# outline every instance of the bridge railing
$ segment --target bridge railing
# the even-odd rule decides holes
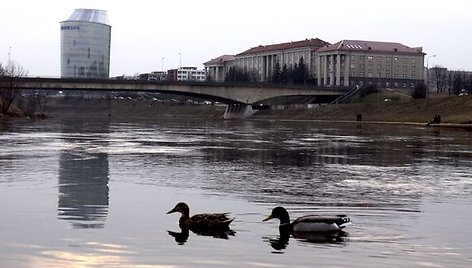
[[[89,78],[70,78],[48,77],[15,77],[14,79],[20,82],[43,82],[80,83],[103,83],[120,84],[124,85],[129,84],[156,85],[184,85],[205,87],[206,86],[210,87],[214,86],[230,88],[233,87],[248,87],[257,88],[294,89],[296,90],[305,89],[321,90],[337,92],[347,92],[352,89],[349,87],[335,87],[319,86],[312,84],[301,84],[279,83],[255,82],[222,82],[200,81],[178,81],[166,80],[162,81],[122,79],[112,78],[107,79]],[[3,77],[0,77],[0,81],[7,78]]]

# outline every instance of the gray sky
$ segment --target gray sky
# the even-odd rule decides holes
[[[312,0],[273,0],[269,1],[253,0],[226,1],[222,0],[134,1],[100,0],[16,0],[3,2],[0,8],[0,62],[6,62],[11,47],[11,58],[26,69],[32,76],[60,76],[60,33],[59,22],[67,19],[75,8],[107,9],[112,27],[111,62],[110,76],[156,71],[178,67],[181,58],[183,66],[195,66],[203,69],[203,62],[224,54],[236,54],[255,46],[301,40],[316,37],[331,43],[346,39],[399,42],[411,47],[421,46],[426,53],[425,64],[429,56],[435,54],[435,58],[429,58],[429,66],[441,65],[450,69],[472,70],[472,55],[468,52],[472,47],[472,0],[428,1],[402,0],[389,1],[359,0],[316,1]]]

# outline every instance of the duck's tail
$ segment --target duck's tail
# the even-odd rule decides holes
[[[222,224],[226,225],[227,226],[228,226],[233,222],[235,218],[230,218],[232,219],[228,219],[222,222]]]

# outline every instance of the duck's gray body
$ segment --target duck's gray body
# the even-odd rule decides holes
[[[277,207],[272,210],[272,214],[263,220],[266,221],[275,218],[279,219],[280,221],[279,229],[284,232],[288,231],[293,232],[334,232],[339,231],[352,223],[349,218],[343,215],[330,216],[314,215],[309,215],[300,217],[291,223],[289,215],[285,208],[281,207]]]
[[[329,216],[311,215],[307,215],[296,219],[292,224],[291,222],[293,232],[330,232],[339,231],[347,226],[352,223],[349,218],[344,216]]]

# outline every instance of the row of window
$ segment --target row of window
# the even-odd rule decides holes
[[[391,57],[392,56],[386,56],[384,60],[388,63],[392,62],[396,63],[400,62],[401,59],[400,58],[395,56]],[[377,57],[371,56],[367,56],[367,61],[371,62],[375,60],[376,58],[377,62],[383,62],[383,56],[375,56]],[[408,64],[409,60],[412,64],[416,64],[417,63],[417,59],[415,58],[403,58],[403,62],[404,64]],[[359,56],[359,61],[365,61],[365,56],[361,55]],[[354,55],[351,55],[351,61],[355,61],[357,57],[358,56]]]
[[[399,71],[399,67],[400,66],[396,65],[392,67],[394,71]],[[386,71],[390,71],[392,69],[390,65],[386,65],[385,68]],[[416,66],[411,66],[410,68],[411,72],[416,72]],[[359,69],[364,70],[365,68],[365,64],[359,64]],[[408,65],[407,67],[406,65],[402,67],[403,72],[407,72],[408,70]],[[369,64],[368,66],[367,64],[368,70],[372,70],[373,66],[374,65]],[[382,70],[382,65],[377,65],[377,70]],[[356,67],[356,65],[355,64],[351,64],[351,69],[355,69]]]
[[[355,72],[351,72],[350,75],[351,77],[368,77],[370,78],[374,77],[374,74],[370,72],[365,76],[365,73],[363,72],[359,72],[357,76]],[[379,78],[392,78],[391,74],[389,73],[385,73],[385,76],[382,76],[382,73],[378,73],[376,77]],[[399,78],[399,74],[398,73],[394,73],[396,74],[393,74],[393,78]],[[408,75],[407,74],[403,74],[402,77],[404,79],[408,79]],[[411,79],[415,79],[417,78],[415,74],[412,74],[410,77]]]
[[[385,57],[385,61],[388,65],[389,64],[393,62],[393,64],[400,64],[403,60],[403,64],[407,64],[410,63],[416,65],[417,61],[417,58],[402,58],[394,56],[387,56]],[[356,62],[356,58],[357,59],[361,62],[365,62],[367,58],[367,62],[374,62],[375,60],[380,63],[382,63],[384,58],[384,56],[373,56],[355,55],[351,55],[351,62]],[[341,64],[343,64],[345,60],[346,56],[345,55],[341,55]],[[330,63],[331,65],[331,61],[334,60],[332,56],[327,59],[329,65]]]
[[[205,72],[203,71],[190,72],[188,71],[178,71],[178,74],[184,74],[182,75],[193,74],[191,75],[195,74],[200,75],[205,75]]]
[[[383,82],[377,82],[375,83],[378,87],[382,87],[384,85],[386,87],[393,87],[398,88],[400,87],[407,88],[408,84],[409,86],[409,87],[413,88],[417,85],[416,84],[415,82],[406,83],[408,82],[401,82],[403,83],[396,82],[390,83],[392,82],[386,82],[383,84],[381,83]],[[364,84],[368,84],[370,85],[375,84],[372,82],[364,83],[364,81],[350,81],[350,85],[352,86],[357,85],[364,86]]]
[[[189,79],[194,80],[194,79],[199,80],[203,80],[207,77],[199,75],[197,76],[191,76],[183,75],[179,75],[178,74],[177,79],[181,80],[185,80]]]

